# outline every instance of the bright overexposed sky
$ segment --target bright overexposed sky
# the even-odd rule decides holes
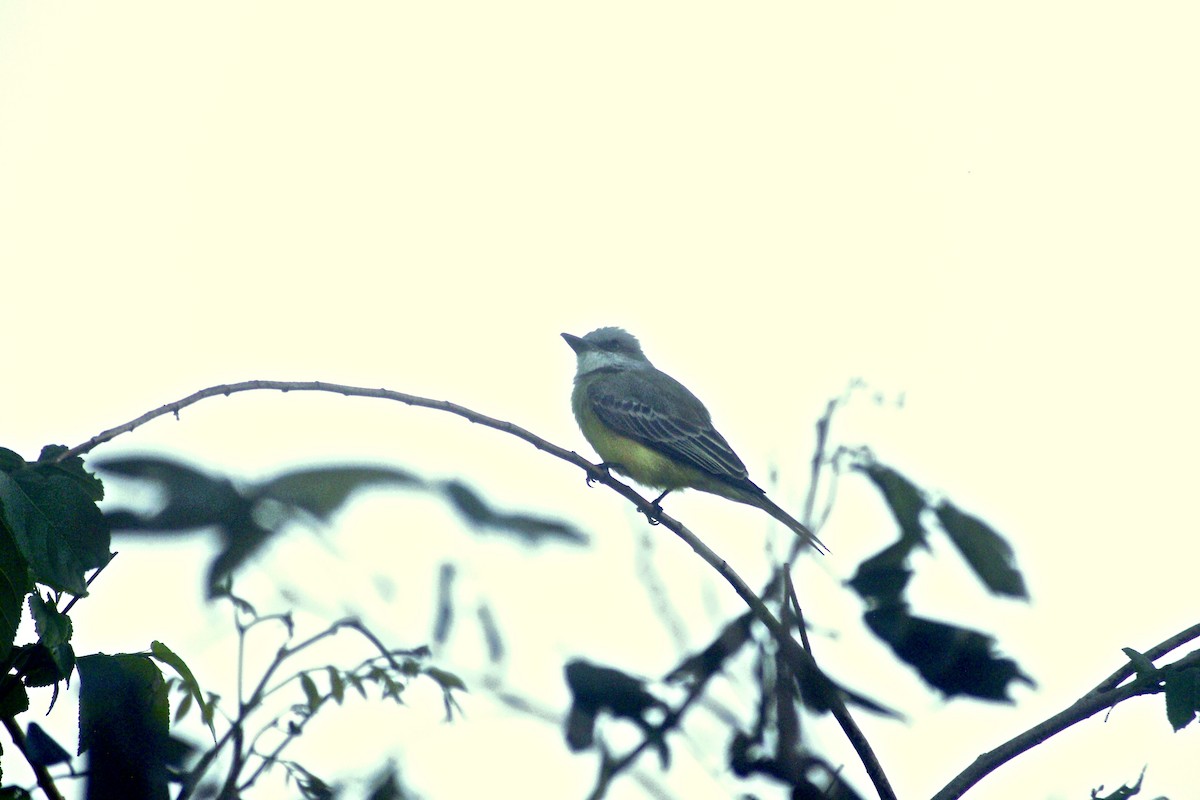
[[[986,598],[943,544],[914,598],[920,613],[986,629],[1040,684],[1010,707],[938,699],[861,631],[860,606],[839,583],[893,534],[880,502],[856,478],[845,478],[824,538],[834,553],[799,570],[819,657],[838,678],[907,712],[910,724],[861,720],[901,798],[927,797],[983,752],[1066,706],[1121,664],[1124,645],[1144,649],[1194,622],[1196,395],[1200,117],[1194,108],[1199,12],[1191,3],[862,4],[257,2],[49,4],[0,3],[0,261],[5,339],[0,443],[32,459],[44,443],[72,444],[205,386],[255,378],[329,381],[387,388],[454,401],[587,453],[566,402],[575,363],[559,334],[619,324],[639,336],[650,359],[696,391],[752,473],[781,504],[800,507],[815,418],[856,377],[869,383],[834,424],[838,443],[870,445],[878,457],[990,522],[1011,539],[1033,596],[1028,606]],[[304,595],[313,620],[361,612],[401,645],[428,638],[437,565],[455,559],[464,603],[489,602],[510,644],[506,681],[551,709],[566,710],[561,663],[577,655],[659,677],[686,653],[649,609],[635,560],[646,526],[619,499],[519,441],[431,411],[357,398],[266,394],[213,399],[119,439],[93,455],[163,452],[248,480],[301,463],[366,461],[467,480],[498,505],[573,518],[593,537],[590,548],[531,548],[471,535],[435,501],[379,491],[357,501],[321,539],[302,532],[272,547],[244,576],[267,608],[288,590]],[[568,756],[557,727],[499,712],[472,696],[467,720],[445,727],[436,698],[378,722],[369,753],[333,730],[314,759],[360,774],[383,762],[393,731],[407,778],[429,798],[491,793],[583,798],[593,781],[595,754]],[[230,665],[227,614],[202,605],[203,538],[172,546],[117,542],[122,554],[74,613],[78,652],[136,650],[160,637],[220,685]],[[968,798],[1077,798],[1146,773],[1146,796],[1188,797],[1197,783],[1195,728],[1171,735],[1157,697],[1080,726],[986,778]],[[652,529],[653,557],[695,649],[740,609],[730,590],[666,531]],[[708,497],[679,496],[666,505],[755,585],[770,572],[763,515]],[[727,797],[734,787],[713,748],[663,776],[648,762],[646,774],[683,798]],[[466,629],[438,661],[472,680],[486,671]],[[836,728],[818,727],[819,744],[870,794]],[[611,796],[647,796],[628,779]]]

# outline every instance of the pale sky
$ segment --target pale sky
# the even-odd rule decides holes
[[[816,416],[855,377],[904,406],[856,401],[835,432],[992,523],[1012,540],[1034,599],[1028,606],[987,599],[945,546],[916,600],[924,614],[986,629],[1040,684],[1011,707],[941,701],[861,632],[861,607],[839,583],[893,534],[878,499],[848,478],[823,537],[834,553],[799,570],[811,621],[842,636],[816,642],[831,673],[909,713],[909,726],[859,717],[902,798],[928,797],[975,757],[1069,704],[1120,665],[1124,645],[1145,649],[1194,622],[1194,487],[1200,150],[1198,11],[1192,3],[645,4],[489,3],[8,3],[0,4],[0,267],[6,276],[2,444],[32,459],[45,442],[72,444],[198,388],[252,378],[323,380],[388,388],[455,401],[588,453],[568,409],[573,356],[558,334],[620,324],[639,336],[651,360],[696,390],[752,473],[781,504],[799,508]],[[645,607],[632,555],[647,528],[620,500],[524,444],[434,412],[358,399],[267,395],[210,400],[95,453],[163,452],[247,479],[300,463],[366,460],[469,481],[499,505],[572,517],[594,537],[591,549],[529,549],[468,536],[437,504],[403,495],[372,494],[340,517],[325,546],[304,532],[274,547],[244,578],[268,603],[289,587],[314,593],[313,614],[364,610],[402,645],[428,637],[435,567],[451,556],[463,565],[462,592],[492,602],[513,652],[506,678],[545,705],[566,710],[561,663],[578,654],[648,676],[662,675],[684,654]],[[530,796],[585,797],[594,775],[594,755],[568,756],[557,728],[496,714],[480,691],[465,722],[442,727],[436,699],[387,718],[413,786],[430,797],[466,796],[480,777]],[[203,541],[175,547],[116,544],[122,555],[75,613],[78,652],[138,650],[160,637],[212,675],[230,666],[226,616],[200,603]],[[1188,797],[1198,783],[1195,728],[1171,735],[1158,698],[1145,698],[1078,728],[987,778],[968,798],[1081,798],[1102,782],[1112,790],[1148,764],[1144,796]],[[730,590],[667,532],[654,529],[655,561],[687,623],[688,647],[701,647],[739,607]],[[681,496],[667,506],[754,584],[767,574],[764,518],[712,498]],[[655,778],[680,797],[729,797],[718,749]],[[335,748],[346,736],[332,731],[319,757],[332,769],[367,770],[383,756]],[[438,663],[477,678],[481,656],[466,634]],[[819,743],[870,794],[839,731],[819,727]],[[390,578],[395,594],[380,597],[369,576]],[[611,797],[646,796],[628,780]]]

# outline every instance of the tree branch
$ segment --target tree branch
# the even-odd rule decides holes
[[[104,431],[87,441],[61,454],[59,460],[81,455],[156,418],[169,414],[178,415],[181,410],[206,398],[256,390],[313,391],[391,400],[455,414],[475,423],[516,436],[542,451],[575,465],[586,472],[589,480],[602,483],[624,497],[649,519],[656,520],[679,537],[728,582],[775,639],[794,674],[811,678],[814,686],[823,694],[832,712],[856,751],[882,800],[895,800],[895,795],[867,740],[852,718],[834,685],[821,671],[810,654],[792,638],[759,597],[728,564],[681,523],[663,512],[627,485],[617,480],[605,469],[593,464],[576,453],[557,446],[514,424],[484,415],[456,404],[384,389],[374,389],[322,382],[299,382],[255,380],[210,387],[142,415],[126,423]]]
[[[20,726],[13,717],[4,716],[3,723],[13,742],[29,763],[33,771],[38,785],[49,800],[63,800],[62,794],[58,790],[51,775],[45,766],[36,762],[29,754],[26,737]]]
[[[1163,689],[1160,681],[1142,678],[1120,685],[1115,685],[1134,674],[1132,665],[1120,669],[1070,706],[991,751],[983,754],[935,795],[931,800],[955,800],[995,769],[1073,725],[1135,696],[1160,693]],[[1190,628],[1154,647],[1146,654],[1157,653],[1157,657],[1200,635],[1200,625]],[[1194,651],[1168,667],[1179,669],[1200,665],[1200,651]]]

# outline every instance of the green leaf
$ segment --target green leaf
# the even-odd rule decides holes
[[[137,654],[103,655],[84,656],[77,661],[80,680],[80,712],[79,753],[89,752],[89,796],[168,800],[169,706],[165,682],[159,669],[148,656]]]
[[[328,666],[327,670],[330,682],[330,695],[339,705],[343,703],[345,688],[345,682],[338,670],[332,666]]]
[[[28,463],[17,453],[7,448],[0,447],[0,472],[12,473],[22,468]]]
[[[322,700],[321,696],[312,678],[306,673],[300,673],[299,677],[306,699],[309,711],[316,711],[321,704]]]
[[[11,650],[21,618],[21,610],[25,595],[32,591],[34,587],[30,577],[28,565],[0,514],[0,661],[6,659]]]
[[[33,687],[51,686],[67,678],[75,667],[75,658],[72,646],[68,643],[61,644],[52,649],[39,642],[17,647],[20,652],[16,660],[22,678],[26,686]]]
[[[0,473],[0,514],[32,571],[34,581],[80,596],[86,595],[85,572],[105,565],[109,559],[109,529],[94,502],[74,479],[50,470],[50,475],[40,464],[11,474]]]
[[[208,726],[215,742],[216,737],[212,711],[205,699],[204,694],[197,680],[185,661],[162,642],[156,640],[151,643],[151,656],[171,667],[181,678],[184,686],[201,710],[202,718]],[[178,711],[177,715],[182,717],[183,711]]]
[[[270,499],[289,507],[300,509],[324,521],[328,521],[333,514],[342,507],[352,494],[361,489],[384,485],[401,486],[422,485],[422,481],[409,473],[391,468],[368,466],[337,466],[333,467],[319,467],[288,472],[262,484],[256,489],[256,499]]]
[[[29,595],[29,606],[39,640],[42,644],[51,649],[71,641],[73,629],[70,617],[58,611],[56,605],[48,599],[44,599],[36,592]]]
[[[989,526],[977,518],[961,511],[947,501],[942,501],[935,510],[940,523],[971,568],[992,593],[1025,599],[1029,597],[1022,575],[1015,566],[1015,558],[1012,548],[1006,540]]]
[[[455,689],[464,691],[468,691],[465,683],[456,675],[447,671],[434,667],[426,667],[422,671],[428,676],[438,683],[441,688],[445,690]]]
[[[920,518],[927,505],[924,495],[915,485],[902,475],[891,468],[875,462],[857,465],[855,469],[864,472],[881,493],[900,527],[903,536],[910,544],[926,542],[927,535]]]
[[[48,470],[53,470],[69,477],[76,481],[85,492],[93,501],[98,502],[104,500],[104,491],[102,482],[92,473],[86,470],[83,460],[80,456],[72,456],[61,461],[57,460],[61,454],[67,452],[69,448],[62,445],[46,445],[39,455],[38,464]]]
[[[1167,669],[1164,684],[1165,701],[1168,719],[1174,730],[1178,731],[1190,724],[1200,710],[1200,668],[1193,667],[1183,670],[1173,671]]]
[[[364,700],[369,698],[362,679],[361,677],[352,673],[347,673],[345,676],[346,680],[358,691]]]

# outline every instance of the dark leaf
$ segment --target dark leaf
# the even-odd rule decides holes
[[[61,763],[68,763],[71,759],[71,755],[36,723],[30,723],[26,733],[26,752],[31,763],[37,766],[49,766]]]
[[[319,778],[295,764],[291,763],[291,768],[297,771],[297,784],[302,796],[306,800],[335,800],[336,794],[332,788]]]
[[[566,681],[573,697],[572,706],[568,714],[565,733],[568,746],[575,751],[586,748],[591,742],[596,716],[602,711],[635,723],[648,735],[656,735],[659,755],[664,767],[669,764],[669,752],[660,731],[656,733],[646,717],[647,712],[653,709],[666,709],[666,704],[645,690],[643,681],[612,668],[594,665],[580,658],[567,663],[564,670]]]
[[[640,719],[650,709],[664,707],[664,703],[644,689],[644,681],[612,668],[594,665],[580,658],[567,663],[564,670],[567,683],[576,705],[608,711],[615,716],[631,719]]]
[[[23,468],[27,462],[17,453],[7,448],[0,447],[0,472],[11,473]]]
[[[1091,792],[1091,796],[1092,800],[1127,800],[1140,794],[1141,786],[1145,773],[1145,768],[1144,766],[1135,784],[1129,785],[1124,785],[1111,793],[1102,797],[1100,796],[1103,786]],[[1161,797],[1156,800],[1167,800],[1167,798]]]
[[[16,660],[19,672],[28,687],[40,687],[53,685],[69,676],[75,665],[74,650],[68,642],[51,649],[39,642],[21,646]]]
[[[366,800],[405,800],[408,796],[401,785],[393,764],[373,782],[371,790],[367,796]]]
[[[1190,724],[1200,710],[1200,668],[1193,667],[1183,670],[1166,670],[1164,690],[1168,719],[1174,730],[1178,731]]]
[[[90,498],[97,503],[104,499],[104,491],[102,482],[92,473],[86,470],[83,460],[80,456],[73,456],[58,462],[58,457],[69,449],[62,445],[47,445],[42,449],[37,463],[48,471],[56,471],[75,480]]]
[[[312,468],[288,472],[258,486],[255,493],[257,499],[271,499],[289,507],[300,509],[326,522],[347,500],[356,490],[378,486],[423,485],[420,479],[404,471],[389,468],[366,466],[337,466]]]
[[[12,535],[36,582],[80,596],[86,595],[85,572],[105,565],[109,559],[109,529],[100,511],[78,481],[47,465],[34,464],[10,474],[0,472],[0,519]]]
[[[212,561],[208,571],[206,585],[209,599],[228,595],[229,579],[233,572],[260,549],[271,537],[276,532],[262,527],[252,521],[249,517],[238,519],[237,524],[226,525],[221,530],[224,541],[224,548]]]
[[[328,666],[327,670],[330,682],[330,695],[339,705],[343,702],[345,690],[345,683],[340,672],[332,666]]]
[[[1029,595],[1022,576],[1016,567],[1014,553],[1009,543],[989,526],[977,518],[961,511],[947,501],[942,501],[935,510],[940,523],[974,572],[991,592],[1017,598],[1028,599]]]
[[[6,658],[11,650],[21,618],[21,611],[24,597],[33,590],[34,586],[29,574],[29,568],[14,539],[0,518],[0,661]]]
[[[862,599],[872,606],[892,605],[899,602],[912,575],[912,571],[907,565],[908,557],[917,541],[902,536],[899,540],[873,556],[860,563],[855,574],[848,583]]]
[[[472,489],[460,481],[448,481],[443,484],[442,490],[449,501],[470,524],[480,529],[493,529],[513,535],[529,544],[534,544],[546,539],[555,539],[576,544],[585,544],[588,538],[573,525],[567,522],[518,513],[507,513],[496,511]]]
[[[0,718],[12,718],[28,710],[29,706],[29,699],[25,686],[10,676],[0,676]]]
[[[668,683],[686,682],[690,684],[707,680],[720,670],[728,659],[735,655],[751,638],[751,628],[754,618],[753,613],[748,612],[738,617],[728,624],[709,646],[699,653],[689,656],[669,673],[665,678]]]
[[[155,457],[125,457],[95,462],[99,469],[129,478],[157,484],[164,496],[164,505],[157,513],[146,515],[125,511],[110,512],[109,517],[114,530],[137,531],[184,532],[207,527],[241,526],[250,517],[251,505],[228,479],[211,476],[189,466],[171,460]]]
[[[316,711],[321,704],[322,698],[312,678],[306,673],[300,673],[299,677],[302,688],[306,697],[306,703],[310,712]]]
[[[78,662],[80,678],[80,718],[79,751],[89,753],[88,798],[138,798],[142,800],[164,800],[168,797],[167,764],[171,750],[168,736],[169,710],[166,687],[159,669],[149,657],[135,654],[109,655],[100,654],[81,657]]]
[[[856,465],[856,469],[865,473],[880,491],[901,529],[904,538],[913,544],[926,542],[926,532],[919,518],[927,505],[924,495],[917,487],[901,474],[890,468],[874,462]]]
[[[949,697],[961,694],[987,700],[1011,702],[1008,693],[1009,684],[1017,680],[1034,685],[1013,660],[997,657],[993,652],[994,638],[980,632],[909,615],[906,607],[898,605],[869,610],[864,616],[867,625],[877,636],[889,644],[897,656],[916,668],[926,682]]]
[[[467,691],[467,687],[461,678],[454,674],[444,670],[434,667],[426,667],[421,671],[431,678],[444,690],[456,690]]]

